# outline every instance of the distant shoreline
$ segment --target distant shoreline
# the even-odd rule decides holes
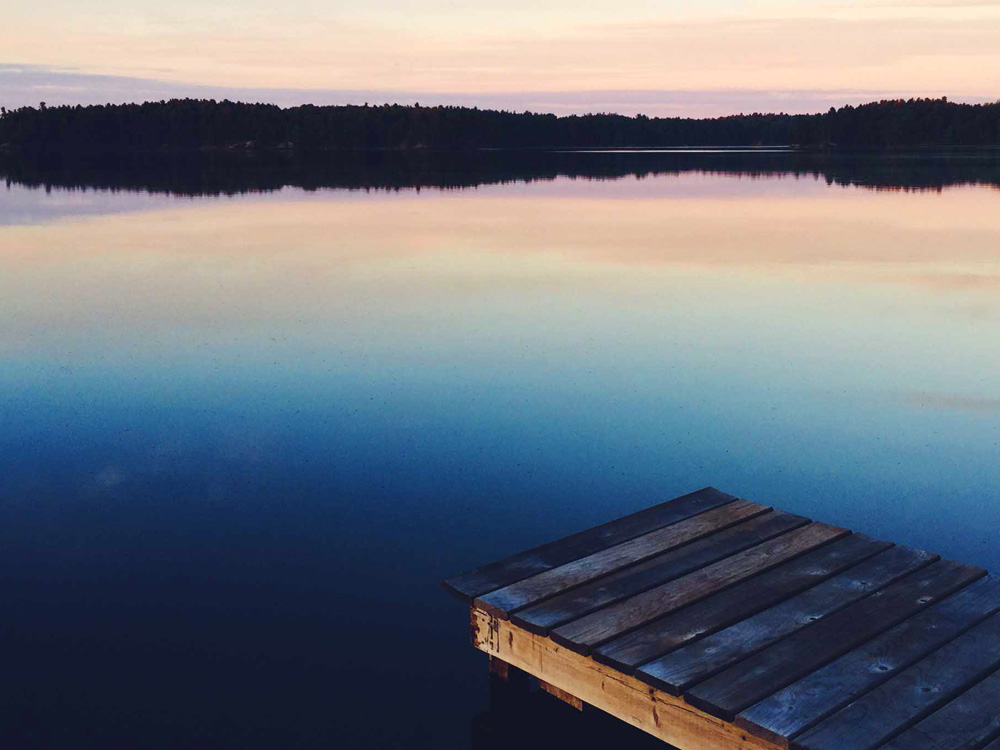
[[[379,106],[302,106],[283,109],[275,105],[188,99],[120,105],[25,107],[0,113],[0,147],[8,151],[74,151],[167,152],[388,150],[393,151],[468,151],[491,149],[633,150],[637,149],[772,148],[823,150],[879,150],[1000,147],[1000,104],[958,104],[943,98],[883,101],[803,115],[753,113],[705,119],[632,117],[608,113],[562,116],[461,107]]]
[[[362,146],[347,147],[325,146],[300,147],[293,144],[287,147],[239,143],[194,147],[172,146],[150,147],[127,147],[103,144],[92,146],[72,144],[35,144],[27,145],[0,143],[0,155],[17,156],[61,155],[86,157],[108,155],[131,156],[174,156],[253,155],[309,154],[335,156],[339,154],[408,154],[432,156],[436,154],[516,153],[613,154],[679,154],[683,153],[706,154],[712,153],[747,154],[776,153],[810,155],[907,155],[1000,153],[1000,144],[941,145],[933,144],[860,148],[851,146],[782,144],[750,145],[594,146],[488,146],[461,148],[449,147],[404,146],[394,147]]]

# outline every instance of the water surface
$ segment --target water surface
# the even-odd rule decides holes
[[[486,707],[484,662],[469,646],[463,606],[436,587],[440,577],[705,485],[996,570],[1000,563],[1000,191],[996,159],[914,157],[811,163],[789,154],[590,154],[522,157],[485,164],[324,166],[146,167],[115,171],[69,164],[8,167],[0,198],[0,579],[3,733],[23,746],[204,747],[469,747],[472,719]]]

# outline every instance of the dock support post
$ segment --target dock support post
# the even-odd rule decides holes
[[[584,711],[584,705],[582,701],[569,693],[538,678],[539,687],[545,692],[579,711]]]
[[[492,655],[489,658],[489,701],[491,710],[504,710],[516,707],[520,703],[524,701],[529,691],[529,675],[522,670]]]

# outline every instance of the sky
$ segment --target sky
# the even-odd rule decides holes
[[[410,102],[472,105],[564,113],[594,111],[696,116],[755,111],[805,112],[888,97],[944,96],[960,102],[1000,100],[1000,0],[799,0],[793,3],[744,0],[411,0],[170,0],[0,0],[0,105],[114,102],[192,96],[297,104]]]

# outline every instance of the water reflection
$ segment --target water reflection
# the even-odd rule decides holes
[[[10,171],[0,208],[0,607],[6,613],[0,655],[10,678],[0,689],[6,728],[19,744],[71,744],[84,736],[104,746],[467,747],[470,720],[485,706],[485,665],[467,644],[466,612],[436,587],[443,576],[705,485],[998,569],[1000,302],[1000,214],[989,160],[898,161],[787,171],[789,154],[656,155],[662,164],[637,168],[634,154],[586,154],[524,173],[494,154],[480,157],[501,170],[470,172],[417,162],[318,179],[303,162],[278,173],[255,166],[83,172],[69,162],[51,172]],[[399,685],[416,686],[387,722],[384,695]],[[913,192],[844,188],[841,183],[936,188]],[[409,190],[427,184],[479,186],[468,190]]]
[[[0,152],[0,176],[9,184],[52,190],[56,188],[146,192],[193,196],[224,195],[275,191],[287,186],[311,190],[326,188],[346,190],[457,189],[488,185],[550,181],[562,177],[597,180],[675,176],[686,173],[740,176],[760,180],[782,177],[819,180],[827,184],[893,190],[936,190],[959,185],[1000,186],[1000,150],[965,150],[888,153],[831,153],[787,150],[677,149],[673,150],[598,150],[586,152],[533,151],[430,152],[338,152],[331,154],[263,153],[251,154],[206,153],[188,154],[17,154]]]

